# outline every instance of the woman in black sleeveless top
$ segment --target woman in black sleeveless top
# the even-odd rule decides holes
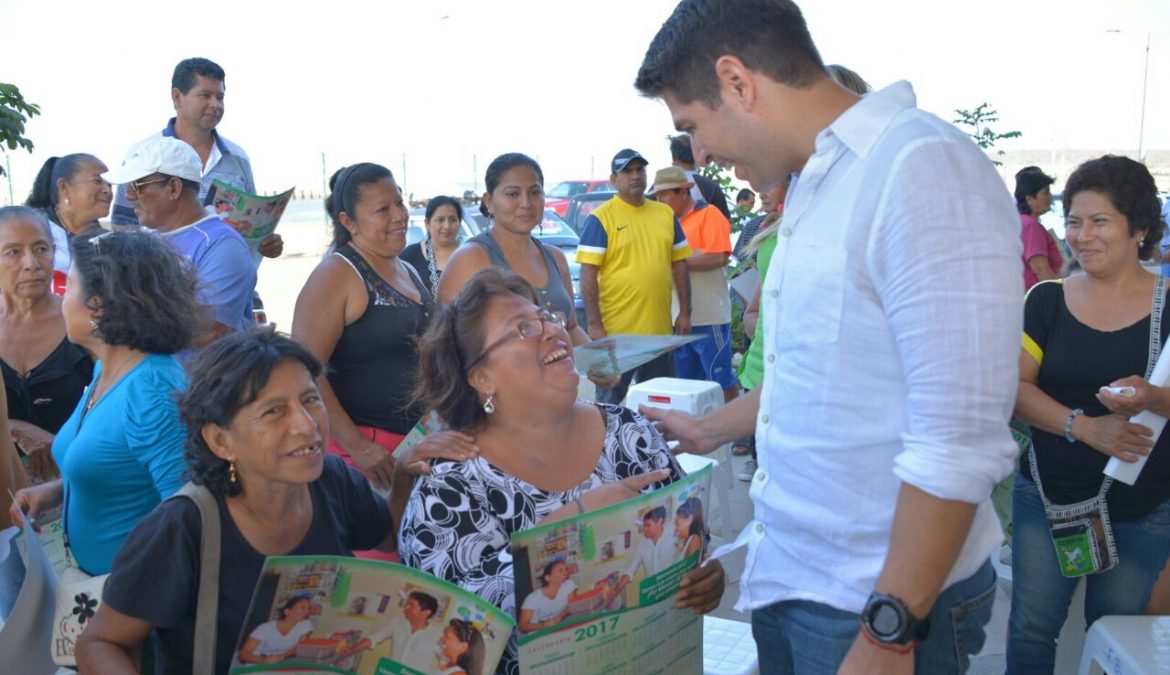
[[[331,437],[329,450],[361,470],[379,489],[387,490],[393,478],[391,452],[427,411],[412,403],[418,365],[416,342],[425,329],[433,304],[430,290],[413,269],[397,257],[406,245],[408,215],[400,191],[388,169],[367,162],[340,169],[330,181],[332,193],[325,202],[333,221],[334,233],[331,251],[309,277],[297,300],[291,332],[329,367],[318,383],[330,416]]]

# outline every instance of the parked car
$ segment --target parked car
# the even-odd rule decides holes
[[[574,232],[580,235],[586,217],[602,204],[614,197],[615,193],[597,192],[577,194],[570,199],[564,218]]]
[[[559,216],[564,217],[570,201],[574,196],[598,192],[614,193],[616,189],[609,180],[603,179],[599,180],[572,180],[559,183],[546,193],[546,208],[553,210]]]

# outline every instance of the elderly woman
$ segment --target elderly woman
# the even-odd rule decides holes
[[[51,157],[41,166],[25,205],[42,211],[51,219],[53,239],[56,246],[52,268],[63,275],[68,273],[70,262],[69,239],[78,235],[99,233],[103,230],[97,221],[109,215],[113,198],[112,187],[102,176],[109,168],[92,154],[75,153],[59,157]]]
[[[407,246],[399,257],[413,266],[421,278],[427,281],[432,294],[438,294],[439,280],[452,254],[458,249],[463,215],[462,205],[455,198],[447,196],[439,196],[430,200],[426,206],[424,219],[426,235],[423,241]]]
[[[474,273],[490,266],[514,272],[534,287],[543,311],[561,313],[566,317],[568,332],[575,346],[591,341],[585,331],[577,325],[571,279],[566,258],[560,248],[540,243],[531,233],[544,219],[544,187],[542,170],[534,159],[519,153],[509,153],[497,157],[488,167],[485,177],[486,190],[481,201],[481,211],[491,219],[491,228],[486,232],[473,237],[452,256],[439,288],[438,300],[445,303],[456,297]]]
[[[7,395],[7,410],[11,432],[34,480],[42,482],[58,477],[50,452],[54,437],[76,407],[93,373],[93,363],[89,356],[67,338],[61,298],[52,294],[50,286],[53,269],[54,245],[49,223],[42,213],[28,207],[11,206],[0,208],[0,367]]]
[[[191,481],[207,487],[217,501],[222,523],[215,654],[217,674],[228,670],[266,556],[299,555],[347,555],[388,542],[391,521],[385,502],[377,497],[361,475],[324,451],[329,432],[329,417],[316,383],[322,366],[306,348],[269,328],[236,332],[214,343],[196,360],[192,383],[179,405],[187,430],[185,458]],[[107,675],[136,673],[130,656],[154,628],[166,672],[189,672],[193,655],[202,525],[198,508],[190,499],[168,500],[139,524],[114,562],[99,611],[78,641],[77,656],[80,670]]]
[[[578,376],[573,363],[573,348],[563,315],[546,312],[527,281],[490,267],[474,274],[453,302],[441,308],[420,345],[422,389],[426,400],[455,431],[473,435],[479,456],[464,462],[431,461],[430,473],[418,477],[409,498],[398,539],[403,562],[452,582],[516,615],[510,534],[633,496],[648,486],[659,487],[683,476],[659,432],[640,415],[621,407],[577,401]],[[723,589],[723,570],[715,561],[686,575],[678,602],[702,612],[716,608]],[[501,662],[500,674],[518,671],[516,643],[513,638]]]
[[[1050,210],[1053,199],[1050,186],[1055,182],[1037,166],[1028,166],[1016,173],[1014,195],[1021,218],[1021,238],[1023,246],[1023,254],[1025,290],[1029,290],[1039,282],[1059,278],[1065,260],[1057,243],[1038,219]]]
[[[1016,416],[1032,426],[1032,447],[1016,478],[1013,503],[1013,592],[1007,651],[1007,673],[1052,673],[1057,639],[1080,575],[1088,573],[1085,600],[1085,620],[1090,625],[1102,615],[1140,614],[1170,551],[1170,434],[1153,439],[1149,428],[1129,422],[1129,418],[1146,409],[1170,417],[1170,388],[1155,386],[1144,379],[1157,348],[1164,350],[1168,322],[1162,278],[1148,272],[1141,264],[1156,252],[1162,230],[1155,182],[1145,166],[1124,157],[1106,156],[1084,163],[1071,174],[1064,191],[1067,239],[1082,270],[1064,280],[1036,284],[1026,299]],[[1072,564],[1090,562],[1091,551],[1058,556],[1046,511],[1090,500],[1098,504],[1078,510],[1077,520],[1096,520],[1102,544],[1115,545],[1117,564],[1100,573]],[[1111,457],[1130,463],[1150,455],[1135,485],[1105,481],[1102,471]],[[1129,396],[1102,391],[1105,386],[1134,388]]]
[[[63,478],[17,492],[12,509],[25,511],[31,517],[63,503],[63,524],[70,551],[80,569],[91,575],[105,574],[128,533],[148,513],[183,484],[182,442],[185,435],[173,397],[186,386],[186,376],[173,355],[191,340],[199,316],[193,274],[159,237],[135,232],[80,236],[71,241],[73,262],[62,306],[68,338],[98,357],[94,377],[85,395],[54,438],[52,453]]]
[[[330,182],[332,192],[326,202],[334,230],[331,252],[313,271],[297,299],[291,332],[330,368],[318,384],[329,415],[332,440],[328,449],[361,470],[379,488],[388,490],[393,478],[391,453],[427,410],[412,402],[417,370],[417,342],[424,329],[433,305],[431,295],[422,279],[399,256],[406,244],[408,212],[390,170],[377,164],[361,163],[339,169]]]

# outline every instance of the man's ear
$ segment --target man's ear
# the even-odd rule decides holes
[[[173,107],[177,110],[179,106],[180,97],[182,94],[178,88],[173,87],[171,91],[171,96]]]
[[[757,94],[757,80],[758,74],[746,67],[738,57],[727,55],[723,55],[715,62],[715,69],[717,78],[720,83],[721,96],[724,102],[736,102],[742,109],[749,110],[755,106]]]

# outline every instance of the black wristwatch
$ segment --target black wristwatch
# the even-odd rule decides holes
[[[905,645],[924,642],[928,636],[930,627],[928,619],[918,619],[913,616],[903,601],[895,596],[874,592],[869,597],[861,616],[861,626],[873,639],[882,644]]]

